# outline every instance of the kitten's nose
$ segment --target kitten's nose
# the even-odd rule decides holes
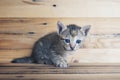
[[[70,47],[72,51],[73,49],[74,51],[74,47]]]
[[[71,50],[74,50],[75,47],[74,47],[70,45]]]

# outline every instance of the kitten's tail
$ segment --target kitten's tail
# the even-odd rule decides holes
[[[31,57],[26,57],[22,58],[17,58],[10,62],[15,63],[34,63],[34,59]]]

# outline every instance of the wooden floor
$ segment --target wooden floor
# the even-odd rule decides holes
[[[53,66],[44,65],[40,64],[0,64],[0,80],[120,80],[120,64],[69,64],[71,65],[70,67],[65,69],[59,68],[57,68]]]

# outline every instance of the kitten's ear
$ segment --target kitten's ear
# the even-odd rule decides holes
[[[91,27],[91,25],[87,25],[83,27],[82,28],[83,32],[84,31],[86,37]]]
[[[57,30],[58,34],[59,34],[65,30],[66,29],[66,25],[65,27],[59,20],[57,23]]]

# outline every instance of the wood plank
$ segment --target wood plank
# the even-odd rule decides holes
[[[22,32],[20,33],[33,32],[40,33],[39,29],[40,31],[41,29],[46,30],[46,34],[47,33],[50,31],[55,31],[56,29],[56,25],[57,21],[61,21],[62,22],[66,25],[71,24],[76,24],[80,26],[88,25],[92,25],[91,33],[94,34],[106,34],[119,33],[119,28],[120,30],[119,26],[120,26],[119,20],[120,22],[120,18],[0,18],[0,22],[1,32],[5,31],[6,32],[19,32],[17,33]]]
[[[22,36],[18,35],[14,36],[15,35],[11,36],[13,35],[7,35],[3,36],[5,35],[0,35],[1,39],[0,40],[0,49],[5,49],[3,50],[8,49],[15,49],[13,50],[20,49],[32,49],[33,46],[35,42],[39,39],[39,35],[33,36],[27,35],[29,36]],[[92,36],[88,37],[84,43],[84,46],[83,47],[88,49],[91,48],[109,48],[107,49],[112,48],[120,48],[120,40],[119,35],[101,35],[103,36],[99,35],[96,36],[92,35],[94,36],[90,35]],[[41,37],[43,35],[42,33]],[[12,48],[11,46],[12,44]],[[13,45],[14,44],[16,45]]]
[[[59,0],[38,0],[38,2],[30,2],[33,0],[11,0],[13,1],[7,0],[0,0],[0,17],[120,17],[120,4],[119,0],[102,0],[98,1],[94,0],[70,0],[72,1],[66,0],[63,1]],[[64,14],[61,13],[64,12]],[[26,2],[27,1],[29,2]]]
[[[39,65],[38,64],[36,65],[35,63],[34,67],[32,64],[32,66],[30,65],[24,66],[24,64],[20,65],[20,67],[17,63],[15,66],[11,65],[12,66],[7,65],[9,66],[0,66],[0,70],[1,70],[0,74],[14,74],[12,75],[17,74],[54,74],[52,75],[57,74],[119,74],[120,72],[120,70],[119,65],[109,64],[105,65],[101,64],[103,65],[99,64],[101,65],[92,65],[90,64],[86,65],[82,64],[78,65],[79,64],[73,64],[75,65],[71,64],[68,68],[59,68],[54,66],[48,65],[41,65],[43,64]]]
[[[68,68],[59,68],[52,66],[48,65],[36,64],[7,64],[3,63],[5,64],[0,64],[0,71],[1,69],[0,75],[0,79],[3,80],[74,80],[72,79],[79,80],[91,80],[89,79],[96,80],[119,80],[120,78],[120,64],[118,63],[108,63],[110,64],[106,63],[104,64],[102,63],[100,64],[96,63],[92,64],[88,63],[84,64],[86,63],[76,64],[70,64],[72,65]]]
[[[81,49],[76,51],[73,53],[74,54],[68,56],[68,58],[67,58],[69,63],[117,63],[115,62],[119,63],[120,61],[120,50],[118,49]],[[18,58],[26,56],[29,56],[31,53],[31,48],[29,51],[29,49],[27,50],[0,50],[1,54],[0,52],[0,63],[7,63],[14,59],[14,58]]]
[[[108,68],[102,69],[73,69],[75,68],[71,69],[45,69],[47,68],[39,69],[20,69],[17,68],[13,69],[0,69],[1,70],[0,74],[54,74],[52,75],[57,74],[119,74],[120,73],[120,69],[111,69],[113,68],[107,69]]]
[[[6,75],[2,74],[4,75],[0,75],[0,79],[5,80],[31,80],[29,79],[36,80],[74,80],[72,79],[77,80],[91,80],[89,79],[94,80],[119,80],[120,78],[120,74],[88,74],[90,75],[86,74],[53,74],[55,75],[51,74],[34,74],[30,75],[29,73],[28,75],[26,74],[27,75],[23,74],[16,75],[18,74],[14,75],[12,74]]]
[[[7,63],[12,61],[13,59],[27,56],[30,56],[31,52],[31,49],[20,49],[16,50],[18,49],[14,50],[8,50],[10,49],[6,50],[0,50],[0,63]]]
[[[97,67],[96,68],[98,67],[99,68],[102,67],[100,68],[105,67],[103,68],[107,67],[105,68],[110,67],[108,68],[112,67],[116,67],[117,68],[118,67],[119,69],[120,63],[70,63],[70,67],[74,67],[78,68],[77,67],[84,68],[88,67],[89,68],[95,67],[93,68]],[[39,64],[28,64],[18,63],[20,64],[12,63],[0,63],[0,68],[3,67],[7,67],[11,68],[14,67],[31,67],[35,68],[33,67],[40,68],[58,68],[51,65]]]

